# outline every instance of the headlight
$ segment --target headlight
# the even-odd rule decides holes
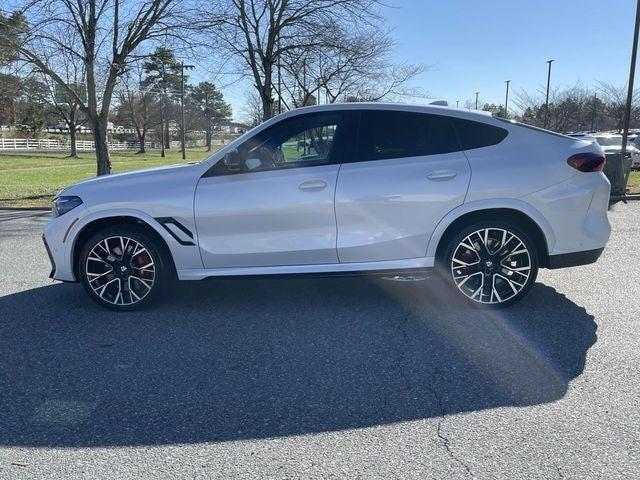
[[[58,217],[64,214],[78,206],[83,203],[80,197],[74,196],[60,196],[55,198],[54,199],[52,205],[52,213],[53,217]]]

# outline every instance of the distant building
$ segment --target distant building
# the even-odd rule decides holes
[[[214,129],[223,133],[236,134],[241,134],[246,132],[250,128],[246,124],[235,122],[227,122],[215,126]]]

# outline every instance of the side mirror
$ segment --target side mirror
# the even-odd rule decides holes
[[[237,150],[233,150],[225,154],[223,161],[225,167],[227,171],[233,172],[237,172],[241,171],[242,167],[242,162],[240,154]]]

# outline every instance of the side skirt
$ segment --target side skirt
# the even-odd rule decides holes
[[[419,280],[433,276],[434,272],[434,268],[415,268],[417,269],[394,270],[373,270],[334,272],[294,273],[264,274],[246,274],[204,277],[203,279],[263,279],[293,279],[298,278],[302,279],[307,278],[343,278],[366,277],[387,278],[391,280],[403,281],[403,278],[408,279],[404,281]]]
[[[178,269],[177,273],[179,280],[199,280],[207,278],[234,277],[248,278],[255,277],[276,277],[287,276],[308,277],[361,276],[365,275],[374,276],[403,276],[421,274],[423,275],[431,271],[434,265],[434,259],[430,257],[422,257],[420,258],[362,263],[326,264],[316,265],[267,266],[261,267],[237,267],[206,269]]]

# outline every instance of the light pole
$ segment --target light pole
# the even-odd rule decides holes
[[[478,110],[478,100],[479,92],[475,92],[475,110]]]
[[[281,63],[280,40],[278,35],[277,44],[278,55],[277,66],[277,82],[278,104],[278,114],[282,114],[282,86]]]
[[[623,124],[623,132],[621,158],[622,164],[624,167],[624,159],[626,154],[628,134],[632,104],[635,73],[639,32],[640,28],[640,0],[638,0],[636,8],[636,16],[631,61],[626,106]],[[625,171],[625,181],[623,193],[626,197],[626,188],[628,181],[630,171]]]
[[[185,117],[184,104],[185,84],[185,80],[184,69],[192,69],[196,67],[193,65],[187,65],[181,62],[179,65],[181,72],[181,136],[181,147],[182,159],[185,160],[186,158],[186,150],[185,145],[186,141],[185,128]]]
[[[545,114],[544,125],[546,129],[548,125],[549,102],[550,85],[551,71],[551,67],[552,63],[556,60],[551,59],[546,62],[548,65],[548,74],[546,91],[545,110]]]
[[[459,100],[456,100],[456,108],[459,108]]]
[[[506,85],[506,89],[505,102],[504,110],[505,118],[508,118],[508,105],[509,91],[509,87],[511,80],[507,80],[505,81]]]
[[[162,64],[161,76],[162,86],[161,91],[160,110],[161,148],[161,157],[164,158],[166,154],[165,153],[165,144],[168,128],[165,122],[165,105],[166,87],[167,83],[165,73],[165,65],[164,60]]]

